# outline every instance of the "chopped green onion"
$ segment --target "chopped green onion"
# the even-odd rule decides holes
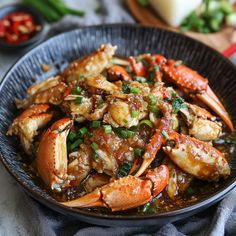
[[[164,130],[162,130],[161,133],[164,138],[169,139],[169,137],[166,131]]]
[[[133,161],[129,161],[125,160],[123,164],[119,170],[117,175],[119,179],[120,178],[124,177],[128,175],[131,169],[133,163],[131,162]]]
[[[131,112],[131,117],[133,118],[137,118],[139,115],[139,111],[133,110]]]
[[[130,89],[131,93],[135,94],[139,94],[140,93],[140,89],[135,87],[133,87]]]
[[[68,134],[68,138],[70,141],[74,141],[74,140],[76,137],[77,136],[75,132],[74,131],[70,131],[69,136]]]
[[[77,140],[70,145],[70,150],[72,151],[76,148],[81,144],[83,143],[83,140],[81,139],[79,139]]]
[[[146,81],[148,80],[144,77],[138,76],[134,76],[134,79],[139,82],[142,83],[148,82]]]
[[[92,121],[92,128],[95,128],[96,129],[100,127],[101,125],[101,121]]]
[[[76,98],[75,103],[78,104],[82,104],[83,98],[84,97],[80,96]]]
[[[148,83],[150,84],[154,84],[155,73],[151,72],[148,78]]]
[[[99,147],[94,141],[91,145],[92,149],[95,151],[96,151],[100,148]]]
[[[74,90],[72,90],[71,94],[76,95],[80,94],[82,90],[78,85]]]
[[[78,80],[85,80],[86,77],[84,75],[80,75],[78,78]]]
[[[158,72],[160,70],[158,65],[154,65],[153,71],[154,70],[156,72]]]
[[[148,109],[149,111],[154,113],[157,114],[161,111],[155,106],[152,106],[148,105]]]
[[[95,162],[98,158],[100,156],[95,152],[93,152],[92,157]]]
[[[150,128],[154,128],[154,126],[151,121],[147,120],[142,120],[138,125],[139,128],[141,125],[146,125],[150,127]]]
[[[123,138],[127,138],[128,136],[127,130],[121,130],[120,132],[120,136]]]
[[[132,138],[135,134],[135,132],[130,130],[127,130],[123,128],[119,128],[115,129],[115,130],[121,138]]]
[[[150,202],[146,203],[143,207],[142,212],[145,213],[156,213],[157,208],[156,210],[156,208],[152,206]]]
[[[130,93],[129,82],[127,81],[123,81],[122,85],[122,89],[123,93],[128,94]]]
[[[127,119],[123,119],[124,122],[127,123],[128,123],[128,120]]]
[[[112,127],[109,125],[103,125],[104,130],[105,134],[107,134],[112,132]]]
[[[88,133],[88,129],[85,127],[84,127],[79,130],[79,134],[83,137],[84,135]]]
[[[189,194],[193,194],[194,192],[193,188],[191,187],[190,186],[187,190],[188,195]]]
[[[132,138],[134,136],[135,132],[130,130],[127,130],[127,138]]]
[[[156,105],[157,101],[154,95],[149,95],[149,97],[151,105],[152,106]]]
[[[179,110],[187,107],[183,98],[179,97],[174,98],[172,101],[172,105],[171,103],[172,107],[172,110],[174,114],[176,114],[180,111]]]
[[[97,101],[97,104],[98,106],[104,103],[103,99],[101,99]]]
[[[135,148],[134,151],[134,155],[139,157],[143,155],[144,151],[144,150],[137,148]]]

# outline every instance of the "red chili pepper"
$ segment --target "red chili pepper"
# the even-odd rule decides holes
[[[2,19],[0,21],[0,38],[8,43],[19,43],[25,41],[26,41],[31,38],[34,34],[40,30],[41,28],[40,26],[35,24],[33,18],[33,16],[27,13],[23,12],[14,12],[9,14]]]
[[[4,23],[1,19],[0,22],[0,37],[4,37],[5,35],[5,28]]]

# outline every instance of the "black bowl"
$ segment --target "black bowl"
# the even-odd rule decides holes
[[[133,226],[162,224],[177,220],[194,214],[208,207],[223,198],[236,184],[236,172],[234,159],[231,163],[232,169],[232,175],[226,180],[221,182],[219,188],[213,193],[190,206],[181,209],[163,213],[142,216],[138,216],[131,213],[128,215],[115,215],[111,213],[90,212],[86,210],[69,208],[61,205],[55,200],[36,182],[31,177],[25,170],[24,164],[17,148],[16,140],[5,135],[8,128],[15,116],[17,111],[14,102],[14,98],[24,98],[26,94],[26,90],[33,82],[32,78],[38,75],[40,81],[50,74],[43,74],[40,64],[45,63],[51,65],[56,65],[52,73],[56,73],[60,64],[63,68],[66,63],[89,53],[104,43],[110,42],[114,45],[118,45],[118,54],[126,56],[131,55],[135,55],[146,52],[163,54],[167,57],[182,60],[196,70],[209,79],[209,82],[214,91],[220,96],[235,124],[236,114],[236,107],[234,103],[236,99],[236,77],[236,68],[232,63],[216,51],[201,43],[182,35],[161,29],[137,26],[133,25],[106,25],[104,26],[95,26],[82,28],[66,33],[62,34],[51,39],[32,50],[19,60],[9,71],[0,84],[0,150],[1,160],[9,172],[20,184],[29,195],[52,209],[65,214],[74,216],[81,220],[97,224],[112,226],[112,225]]]
[[[8,43],[0,39],[0,47],[4,49],[11,49],[22,48],[30,45],[40,41],[43,37],[44,31],[45,22],[44,20],[38,12],[33,8],[27,5],[19,3],[15,3],[17,4],[11,4],[0,8],[0,19],[1,19],[10,13],[15,12],[22,11],[31,14],[33,17],[34,21],[36,24],[41,26],[41,30],[37,32],[30,38],[26,41],[25,41],[18,43]]]

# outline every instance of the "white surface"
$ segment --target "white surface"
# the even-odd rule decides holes
[[[179,26],[185,17],[187,16],[201,4],[202,0],[149,0],[150,3],[159,15],[169,24],[173,26]]]

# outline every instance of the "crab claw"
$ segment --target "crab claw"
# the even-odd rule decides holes
[[[122,79],[120,80],[128,81],[132,80],[130,76],[127,72],[122,66],[114,65],[110,67],[109,66],[108,72],[107,70],[108,75],[111,80],[117,80]]]
[[[117,211],[124,210],[136,207],[144,204],[149,201],[156,196],[165,188],[168,183],[169,177],[169,173],[168,169],[164,164],[153,170],[149,170],[147,174],[145,179],[141,179],[137,177],[131,176],[127,176],[120,179],[114,181],[100,188],[98,188],[94,191],[84,196],[74,200],[67,202],[62,202],[63,205],[70,207],[80,207],[78,208],[87,207],[94,207],[98,206],[107,207],[113,211]]]
[[[63,187],[67,185],[67,152],[66,141],[69,131],[72,126],[73,122],[69,118],[65,118],[55,122],[44,134],[40,141],[38,150],[36,158],[36,166],[39,174],[45,183],[53,190],[60,191]]]
[[[194,95],[207,105],[210,108],[224,121],[231,131],[235,130],[234,129],[232,122],[229,116],[224,107],[215,94],[211,89],[208,84],[208,80],[204,78],[196,72],[181,63],[180,61],[168,60],[166,64],[162,64],[161,69],[162,73],[164,74],[164,78],[175,84],[186,93],[190,93]]]
[[[168,132],[169,138],[166,144],[166,146],[162,148],[165,152],[177,166],[185,172],[194,176],[199,179],[203,180],[212,181],[218,181],[220,177],[227,178],[230,174],[230,169],[227,161],[222,153],[207,143],[194,138],[192,138],[186,135],[175,133],[177,132]]]
[[[7,134],[8,135],[18,135],[20,138],[21,143],[26,153],[30,155],[32,151],[32,145],[33,139],[38,133],[38,129],[45,127],[52,117],[52,113],[47,113],[49,109],[49,105],[45,104],[41,104],[43,105],[34,105],[29,108],[22,113],[15,119],[14,120],[12,124],[9,128]]]

